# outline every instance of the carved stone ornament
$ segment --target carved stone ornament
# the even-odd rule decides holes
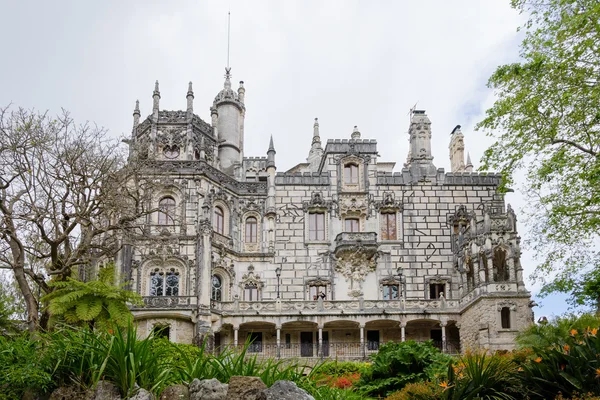
[[[182,146],[184,142],[185,138],[185,129],[178,127],[161,127],[158,133],[157,138],[158,143],[162,145],[171,147],[176,146]]]
[[[262,216],[264,208],[264,199],[257,199],[252,197],[247,199],[241,199],[239,207],[242,215],[247,212],[255,212]]]
[[[335,271],[342,274],[350,285],[348,294],[352,297],[359,297],[362,293],[362,287],[366,276],[370,273],[376,271],[376,253],[358,245],[353,251],[347,251],[343,252],[337,257],[335,265]]]
[[[311,201],[303,201],[303,208],[304,212],[308,212],[312,209],[324,209],[331,210],[332,202],[324,199],[322,192],[318,191],[311,192]]]
[[[199,222],[199,230],[200,234],[205,235],[211,235],[213,231],[211,224],[211,223],[208,219],[204,219]]]
[[[363,217],[368,216],[368,198],[365,196],[339,196],[338,201],[339,215],[342,217],[349,215],[357,215]]]
[[[465,205],[459,205],[456,210],[454,214],[448,216],[448,225],[452,227],[456,225],[464,226],[468,226],[470,222],[474,217],[473,212],[469,212]]]
[[[516,304],[515,304],[511,302],[501,302],[497,304],[497,311],[501,311],[503,307],[504,308],[507,307],[512,311],[516,311],[517,307]]]
[[[243,288],[247,285],[254,286],[260,289],[264,286],[264,284],[260,279],[260,277],[254,272],[254,268],[251,264],[248,268],[248,272],[243,275],[240,282],[240,286]]]
[[[226,256],[225,249],[221,248],[218,255],[218,260],[213,262],[212,265],[213,271],[218,269],[222,269],[224,271],[229,275],[232,280],[235,276],[235,270],[233,261],[229,260]]]
[[[374,208],[379,212],[384,211],[402,211],[402,200],[396,200],[394,192],[389,192],[387,191],[383,193],[383,199],[380,201],[374,201],[373,204]]]

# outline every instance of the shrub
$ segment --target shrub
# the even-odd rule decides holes
[[[364,372],[358,384],[360,390],[366,394],[374,396],[385,396],[401,389],[408,383],[424,381],[433,379],[436,375],[445,374],[445,370],[452,357],[442,353],[429,341],[422,343],[417,343],[413,341],[407,341],[398,343],[392,342],[382,345],[377,354],[371,356],[373,362]]]
[[[386,400],[437,400],[442,399],[443,390],[437,383],[430,381],[423,382],[409,383],[401,390],[392,394],[384,399]]]
[[[593,395],[600,395],[600,332],[598,328],[580,330],[572,329],[568,337],[558,341],[549,347],[533,347],[534,357],[522,365],[523,374],[522,375],[524,384],[529,390],[530,397],[534,399],[555,398],[560,392],[564,396],[573,396],[577,393],[589,393]]]
[[[536,324],[532,325],[527,329],[518,335],[516,340],[521,348],[530,348],[534,347],[538,348],[549,347],[570,337],[570,331],[574,329],[582,333],[588,327],[596,327],[600,326],[600,316],[592,314],[586,314],[578,315],[572,314],[561,317],[558,317],[544,324]]]
[[[444,389],[442,398],[450,400],[476,399],[480,398],[484,399],[515,400],[517,393],[522,392],[519,379],[517,375],[517,367],[510,354],[504,355],[490,355],[484,352],[469,353],[462,357],[456,365],[448,364],[448,380],[440,384]]]

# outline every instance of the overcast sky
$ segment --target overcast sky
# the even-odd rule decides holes
[[[349,138],[355,124],[365,138],[377,140],[381,161],[395,161],[399,171],[408,154],[408,111],[415,104],[426,111],[432,121],[434,165],[450,170],[448,147],[451,130],[459,123],[465,136],[465,144],[476,167],[491,139],[472,129],[495,99],[485,83],[497,65],[517,61],[521,36],[516,32],[524,17],[509,7],[510,0],[350,1],[151,1],[0,1],[0,36],[4,38],[0,74],[0,103],[59,113],[61,107],[69,110],[77,121],[92,121],[108,129],[115,136],[130,135],[135,99],[139,99],[143,118],[151,112],[154,80],[160,80],[161,109],[185,110],[187,83],[192,80],[195,94],[194,111],[206,121],[210,121],[209,107],[222,85],[227,56],[227,11],[231,9],[231,41],[230,60],[234,83],[244,80],[246,89],[245,156],[265,156],[270,135],[274,135],[277,169],[282,172],[305,160],[311,145],[313,119],[319,117],[321,139]],[[563,313],[567,307],[562,296],[545,299],[536,310],[536,317]],[[518,211],[524,203],[518,187],[506,199]],[[527,276],[536,265],[527,250],[522,260]],[[521,236],[527,237],[526,226],[519,224]],[[537,287],[527,285],[535,295]]]

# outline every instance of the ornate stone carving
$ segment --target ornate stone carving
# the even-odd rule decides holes
[[[332,201],[325,200],[321,191],[315,191],[311,193],[311,201],[303,201],[302,206],[304,212],[308,212],[315,209],[323,209],[330,210],[332,207]]]
[[[362,217],[366,217],[368,214],[369,204],[367,196],[353,196],[341,195],[338,197],[337,204],[340,217],[345,217],[351,215]]]
[[[375,210],[379,212],[384,211],[402,211],[402,200],[396,200],[394,192],[385,191],[383,194],[383,199],[379,201],[373,201],[372,203]]]
[[[335,271],[341,273],[349,284],[349,296],[354,297],[360,297],[363,293],[363,282],[368,274],[375,271],[377,266],[376,247],[374,250],[371,246],[367,247],[358,242],[354,248],[349,250],[336,252],[335,261]]]
[[[259,289],[263,287],[264,285],[260,278],[254,271],[254,268],[251,264],[248,268],[248,272],[243,275],[240,282],[240,286],[242,289],[247,285],[254,286]]]

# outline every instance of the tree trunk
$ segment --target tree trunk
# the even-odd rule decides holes
[[[27,320],[28,330],[32,332],[36,331],[38,324],[38,312],[39,310],[37,301],[35,297],[32,292],[26,277],[22,263],[18,263],[19,265],[15,265],[13,269],[15,278],[24,297],[27,311]]]

